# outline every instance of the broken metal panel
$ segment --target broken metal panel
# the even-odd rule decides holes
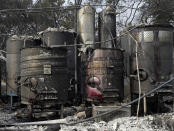
[[[84,47],[89,47],[94,48],[95,40],[95,9],[91,6],[88,4],[85,5],[85,6],[81,8],[78,12],[78,31],[82,40],[82,42],[84,45]]]
[[[99,15],[99,41],[102,41],[101,46],[103,48],[111,48],[115,46],[116,44],[116,14],[114,9],[109,6],[107,6],[106,9],[103,10]],[[103,41],[107,41],[108,42],[103,42]]]

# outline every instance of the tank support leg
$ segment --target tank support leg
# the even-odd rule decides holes
[[[13,96],[14,96],[16,95],[12,92],[9,92],[8,94],[10,97],[10,104],[12,110],[13,104]]]
[[[10,104],[12,110],[13,104],[13,96],[11,94],[10,99]]]
[[[63,116],[63,112],[64,106],[65,105],[61,104],[61,112],[60,117],[62,120]]]
[[[147,111],[147,104],[146,97],[144,97],[143,101],[144,99],[144,115],[146,115]]]

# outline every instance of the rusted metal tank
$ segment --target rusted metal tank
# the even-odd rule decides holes
[[[98,23],[100,24],[98,24],[99,28],[98,26],[99,32],[99,41],[102,41],[101,45],[99,45],[103,48],[111,48],[115,46],[116,46],[116,14],[114,9],[109,6],[107,6],[106,9],[103,10],[99,15]],[[108,41],[106,42],[102,42],[104,41]]]
[[[143,94],[151,90],[161,83],[162,83],[168,80],[172,74],[173,52],[173,27],[169,25],[147,25],[143,26],[139,26],[130,32],[134,38],[138,41],[138,58],[139,68],[141,83],[141,93]],[[132,76],[131,83],[132,94],[133,93],[137,94],[139,93],[137,77],[136,58],[136,46],[135,41],[129,36],[131,35],[127,35],[122,38],[121,42],[122,48],[126,50],[125,51],[127,54],[127,58],[131,60],[127,63],[128,71],[128,76]],[[170,88],[172,88],[172,85],[168,85],[167,90],[164,88],[165,92],[171,92]]]
[[[43,106],[45,105],[49,106],[52,102],[53,105],[58,104],[66,103],[64,102],[68,99],[67,98],[68,78],[67,73],[66,50],[65,49],[57,48],[45,48],[37,47],[35,48],[25,48],[21,50],[21,98],[21,102],[24,104],[31,104],[32,102],[39,101]],[[48,103],[41,103],[45,101]]]
[[[43,44],[47,47],[57,47],[63,45],[72,45],[74,42],[74,32],[68,30],[55,28],[49,28],[44,31],[40,33],[42,41],[43,41]]]
[[[78,31],[80,35],[82,42],[85,45],[82,47],[89,47],[94,48],[94,45],[92,44],[95,44],[95,9],[91,6],[89,4],[85,4],[87,5],[83,5],[85,6],[81,8],[78,12]]]
[[[17,36],[14,36],[10,37],[7,41],[6,45],[7,51],[7,57],[6,55],[7,59],[6,65],[7,75],[7,95],[13,95],[17,96],[19,92],[17,82],[17,80],[20,75],[20,50],[23,46],[24,42],[24,37]]]
[[[123,51],[118,49],[114,49],[103,48],[99,49],[95,49],[93,53],[89,55],[87,62],[86,79],[86,89],[88,97],[88,98],[95,99],[97,100],[102,99],[107,102],[113,102],[124,99],[123,98],[124,93],[123,78]]]

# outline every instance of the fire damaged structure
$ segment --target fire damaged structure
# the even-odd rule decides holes
[[[56,50],[56,49],[43,48],[40,47],[36,48],[30,48],[22,49],[21,52],[21,103],[29,105],[31,105],[33,110],[31,111],[34,113],[39,111],[42,112],[48,112],[50,111],[46,108],[53,108],[60,107],[59,106],[67,101],[68,93],[67,89],[68,85],[67,65],[66,62],[66,50],[60,49]]]
[[[99,14],[98,23],[98,28],[99,28],[98,32],[99,40],[101,43],[100,44],[102,48],[112,48],[116,47],[116,13],[114,9],[112,8],[110,7],[112,6],[107,6],[106,9],[105,9]],[[102,40],[104,42],[101,42]]]
[[[123,89],[124,91],[123,84],[123,51],[118,49],[101,48],[99,49],[95,49],[92,54],[90,54],[87,61],[86,60],[87,65],[86,72],[86,90],[89,98],[94,99],[96,99],[96,97],[100,100],[104,100],[101,102],[109,102],[119,101],[123,100],[124,94]]]
[[[132,100],[138,97],[139,91],[141,94],[145,94],[171,78],[173,73],[172,74],[173,66],[173,27],[169,25],[143,25],[145,26],[129,27],[134,29],[128,34],[123,36],[121,40],[121,45],[124,50],[125,48],[125,64],[127,75],[130,79],[130,85]],[[169,112],[173,110],[173,84],[171,83],[159,90],[151,96],[146,97],[142,106],[141,111],[144,107],[144,113],[157,112]],[[137,73],[139,72],[141,87],[141,91],[139,90]],[[139,71],[137,71],[136,48],[137,48],[138,59]],[[137,103],[132,106],[132,113],[135,113]],[[154,106],[148,106],[152,104]]]
[[[164,112],[169,112],[173,111],[173,84],[164,84],[173,77],[173,26],[169,25],[144,25],[127,28],[122,32],[120,42],[117,38],[116,31],[116,12],[109,5],[99,14],[97,32],[95,25],[95,10],[90,4],[86,4],[77,11],[77,31],[67,30],[64,28],[49,28],[37,34],[37,36],[14,36],[9,38],[7,42],[7,84],[6,95],[10,97],[11,106],[18,102],[17,108],[27,108],[28,116],[35,118],[48,118],[48,116],[58,116],[62,118],[80,110],[82,104],[85,111],[87,107],[91,111],[89,116],[113,109],[117,107],[122,108],[122,104],[127,104],[132,106],[124,106],[126,110],[131,110],[131,115],[135,115],[139,103],[133,100],[142,97],[140,103],[140,112],[146,114]],[[145,95],[152,91],[162,84],[166,86],[147,96]],[[98,37],[96,35],[98,30]],[[92,111],[96,113],[91,114]]]

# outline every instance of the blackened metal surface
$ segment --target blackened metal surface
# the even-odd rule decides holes
[[[62,30],[55,28],[49,28],[43,32],[41,38],[44,44],[48,47],[54,47],[64,45],[73,45],[74,43],[75,34],[76,33],[65,30]],[[74,78],[75,63],[74,58],[75,60],[74,47],[72,46],[68,46],[66,47],[67,51],[67,65],[68,69],[69,79]]]
[[[141,85],[141,93],[145,93],[151,90],[161,83],[162,83],[169,79],[171,74],[172,74],[173,52],[173,28],[172,26],[158,25],[148,25],[150,26],[145,25],[147,26],[142,26],[138,27],[131,31],[132,36],[138,41],[138,57],[140,73]],[[122,48],[126,50],[126,54],[128,55],[130,59],[130,63],[127,63],[127,67],[131,67],[128,69],[128,75],[135,75],[135,77],[131,79],[132,87],[131,85],[132,91],[132,93],[137,93],[139,92],[137,80],[136,75],[137,75],[136,62],[136,56],[135,58],[136,50],[136,45],[135,43],[129,35],[127,35],[122,38],[121,42]],[[172,88],[172,84],[167,86]]]
[[[108,41],[106,42],[102,42],[101,45],[102,48],[111,48],[115,46],[116,44],[116,19],[115,10],[113,9],[109,6],[107,7],[105,7],[107,8],[103,10],[99,15],[99,20],[98,18],[99,22],[98,21],[99,25],[99,41]]]
[[[30,36],[26,36],[24,40],[24,46],[22,47],[27,48],[36,47],[41,46],[42,43],[41,38],[37,37]]]
[[[68,69],[69,79],[75,78],[74,77],[75,65],[75,50],[74,46],[71,46],[67,47],[67,65]],[[66,38],[67,39],[69,39],[67,41],[67,45],[74,45],[75,34],[71,32],[67,32],[69,33],[64,34]]]
[[[6,65],[7,75],[7,94],[12,93],[14,94],[12,95],[18,95],[18,90],[17,86],[18,86],[16,82],[17,78],[20,74],[20,50],[23,46],[24,42],[24,38],[16,36],[14,36],[10,37],[7,41],[6,45],[7,51],[7,61]]]
[[[27,104],[37,99],[37,94],[49,94],[45,96],[40,95],[45,99],[50,100],[52,100],[50,102],[56,101],[57,105],[65,102],[67,98],[67,90],[68,84],[67,67],[66,50],[59,48],[55,49],[45,48],[26,48],[21,50],[21,84],[25,84],[21,87],[21,96],[25,96],[26,97],[21,97],[22,103]],[[32,82],[31,87],[24,83],[28,81]]]
[[[122,100],[123,98],[124,93],[123,80],[123,51],[122,51],[118,49],[110,49],[105,48],[101,49],[95,49],[93,53],[89,55],[88,59],[87,68],[86,85],[88,96],[89,97],[94,98],[96,97],[101,98],[101,96],[104,100],[113,102],[116,100]]]
[[[72,45],[74,42],[74,34],[75,33],[64,30],[60,30],[56,28],[49,28],[43,32],[41,37],[43,42],[45,46],[50,47],[54,47],[62,45]]]
[[[83,43],[85,47],[89,47],[93,48],[95,46],[92,44],[95,44],[95,9],[88,4],[89,5],[86,5],[79,10],[78,13],[78,31],[81,37]],[[93,45],[88,45],[91,44]]]
[[[163,92],[165,93],[155,94],[154,96],[150,96],[146,97],[147,105],[147,113],[146,115],[157,113],[163,113],[172,112],[173,110],[173,93]],[[137,112],[137,108],[138,102],[137,102],[131,105],[131,115],[132,115],[136,116]],[[144,116],[145,115],[144,112],[144,104],[143,100],[141,100],[140,105],[139,114],[140,116]],[[140,96],[137,94],[132,94],[132,100],[134,100],[138,98]],[[152,105],[154,106],[151,106]]]

